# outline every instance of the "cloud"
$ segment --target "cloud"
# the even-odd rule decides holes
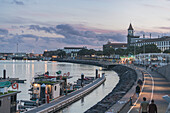
[[[56,32],[56,29],[52,27],[41,27],[38,25],[31,25],[30,24],[29,29],[37,31],[35,30],[40,31],[41,31],[41,30],[49,33],[53,33]]]
[[[160,29],[170,30],[170,27],[157,27]]]
[[[58,29],[63,33],[71,34],[72,35],[76,35],[80,36],[82,34],[77,30],[76,30],[71,26],[68,24],[60,24],[62,25],[57,25],[56,28]]]
[[[54,27],[41,27],[38,25],[31,25],[30,24],[29,29],[37,31],[42,31],[40,30],[50,33],[54,33],[59,34],[64,36],[65,38],[60,39],[56,39],[57,41],[62,42],[68,44],[80,45],[84,44],[87,45],[102,46],[102,44],[107,42],[108,40],[118,42],[125,42],[126,40],[126,36],[116,32],[109,33],[105,33],[97,34],[95,32],[91,31],[84,31],[78,30],[72,26],[68,24],[61,24]],[[50,41],[45,38],[43,38],[44,40],[48,41]]]
[[[0,35],[7,35],[8,34],[8,30],[4,29],[0,29]]]
[[[12,4],[13,3],[17,5],[24,5],[24,2],[15,0],[13,0]]]
[[[107,43],[109,41],[108,40],[112,42],[125,42],[126,40],[126,36],[121,34],[121,33],[116,32],[106,33],[98,33],[100,32],[95,33],[95,32],[87,28],[86,30],[78,29],[68,24],[59,24],[61,25],[53,26],[48,26],[32,25],[18,26],[12,27],[12,29],[16,29],[17,27],[17,33],[11,32],[7,30],[3,29],[0,29],[0,34],[7,34],[4,36],[0,37],[0,44],[7,44],[3,47],[4,50],[1,47],[0,50],[1,51],[8,50],[11,48],[10,52],[11,51],[16,51],[16,43],[23,46],[20,46],[20,51],[25,52],[32,52],[33,49],[35,52],[42,53],[46,48],[47,50],[61,48],[68,46],[76,46],[74,47],[84,46],[96,48],[102,48],[103,44]],[[50,37],[53,33],[54,35],[52,36],[56,36],[57,37]],[[60,36],[59,35],[63,36],[62,38],[57,36]]]

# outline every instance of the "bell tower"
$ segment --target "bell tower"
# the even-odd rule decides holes
[[[127,42],[128,40],[128,46],[130,46],[131,42],[131,38],[135,37],[134,36],[134,30],[131,24],[131,22],[128,29]]]
[[[131,22],[128,29],[128,35],[130,36],[134,36],[134,30],[131,24]]]

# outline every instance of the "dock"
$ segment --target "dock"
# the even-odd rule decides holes
[[[76,101],[80,99],[91,92],[92,91],[103,83],[105,83],[103,82],[107,79],[104,77],[100,77],[102,78],[99,78],[95,80],[91,83],[78,90],[75,91],[65,96],[63,96],[55,100],[54,100],[47,104],[44,104],[38,107],[32,109],[24,113],[44,113],[55,112],[67,106]]]

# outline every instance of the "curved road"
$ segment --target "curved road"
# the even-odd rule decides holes
[[[142,90],[138,99],[136,96],[133,99],[133,106],[131,107],[128,105],[124,106],[126,107],[119,113],[139,113],[139,110],[140,104],[143,100],[143,97],[146,97],[148,102],[149,102],[153,99],[155,100],[155,104],[156,104],[158,109],[158,113],[165,113],[168,106],[168,103],[161,97],[165,95],[170,95],[170,82],[165,79],[164,77],[159,74],[155,72],[150,70],[151,69],[145,70],[144,68],[140,68],[140,67],[136,69],[140,70],[144,72],[144,83],[142,87]]]

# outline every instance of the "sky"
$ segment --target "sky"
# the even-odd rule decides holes
[[[0,52],[17,52],[17,42],[18,44],[18,51],[21,52],[31,53],[29,52],[38,53],[43,53],[44,50],[51,50],[62,49],[65,47],[81,47],[85,46],[89,49],[101,50],[103,45],[109,41],[115,43],[127,43],[127,30],[131,22],[136,34],[142,37],[142,35],[149,36],[150,32],[152,34],[152,38],[157,38],[159,34],[159,36],[170,36],[170,0],[0,0]]]

